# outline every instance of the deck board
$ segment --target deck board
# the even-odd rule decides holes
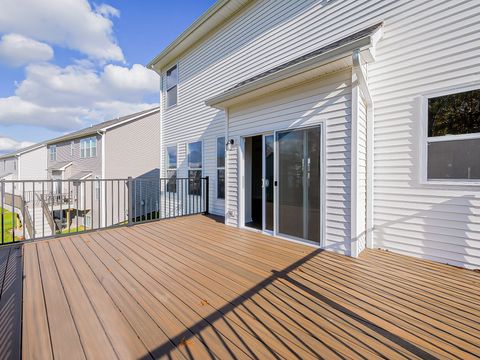
[[[211,218],[199,215],[89,233],[24,245],[23,358],[32,358],[41,353],[41,358],[62,357],[70,350],[69,357],[137,359],[166,358],[225,359],[274,358],[278,359],[355,358],[474,358],[480,354],[480,273],[377,250],[366,250],[356,259],[244,230],[228,227]]]
[[[0,358],[6,358],[14,360],[20,359],[21,351],[21,323],[22,301],[22,261],[21,248],[17,245],[13,245],[0,250],[0,345]]]

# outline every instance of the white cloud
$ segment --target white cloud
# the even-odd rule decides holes
[[[25,141],[17,141],[11,138],[5,137],[0,137],[0,153],[5,153],[12,152],[19,149],[30,146],[34,144],[33,142]]]
[[[82,117],[88,115],[88,110],[78,107],[46,107],[24,100],[17,96],[13,96],[0,99],[0,124],[7,125],[30,125],[39,126],[60,131],[65,131],[77,128],[83,126]]]
[[[148,92],[159,92],[159,77],[152,71],[139,64],[134,64],[130,69],[125,67],[113,65],[110,64],[105,67],[101,78],[106,86],[117,91],[141,93]]]
[[[120,11],[117,9],[107,4],[100,4],[95,7],[95,12],[105,17],[119,17],[120,15]]]
[[[26,78],[18,85],[15,94],[22,99],[44,106],[87,106],[96,102],[107,102],[115,100],[120,100],[130,102],[140,102],[145,95],[157,94],[159,90],[159,80],[157,75],[152,71],[139,64],[134,64],[131,68],[113,65],[106,65],[103,70],[98,71],[87,62],[61,67],[51,64],[34,64],[26,67]]]
[[[53,50],[49,45],[23,36],[18,34],[4,34],[0,40],[0,61],[11,66],[22,66],[34,62],[39,62],[51,60],[54,54]]]
[[[64,67],[45,63],[27,65],[26,70],[26,78],[18,84],[15,95],[0,99],[0,125],[26,125],[37,126],[60,131],[70,131],[92,123],[150,108],[157,105],[142,100],[147,96],[152,96],[159,93],[159,80],[155,73],[138,64],[134,64],[131,68],[112,65],[108,65],[99,71],[88,62],[83,61]]]
[[[119,15],[119,11],[108,5],[100,5],[95,12],[87,0],[22,0],[20,5],[18,0],[0,0],[0,32],[7,33],[16,33],[40,41],[80,51],[92,58],[103,60],[124,61],[123,53],[113,37],[113,24],[110,18]]]

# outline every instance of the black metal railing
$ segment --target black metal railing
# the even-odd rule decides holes
[[[0,180],[0,245],[25,240],[32,240],[118,226],[131,225],[145,222],[201,213],[208,213],[209,178],[153,178],[141,177],[123,179],[41,180]]]

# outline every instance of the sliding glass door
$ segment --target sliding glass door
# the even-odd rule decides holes
[[[276,133],[277,149],[277,188],[277,230],[277,234],[320,244],[320,213],[321,201],[320,197],[321,177],[321,127],[313,127],[312,128],[282,131]]]

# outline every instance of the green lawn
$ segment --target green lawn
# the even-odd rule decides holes
[[[4,243],[7,243],[12,242],[12,235],[10,231],[13,227],[14,222],[12,218],[12,213],[6,210],[3,210],[3,215],[4,223],[3,221],[4,229],[2,229],[2,224],[1,220],[2,208],[0,208],[0,235],[3,230],[4,236]],[[16,215],[15,217],[14,216],[16,222]],[[1,241],[1,236],[0,238],[0,243]]]
[[[77,229],[77,227],[71,227],[70,229],[70,233],[74,233],[79,232],[86,230],[86,228],[85,227],[80,225]],[[62,230],[61,234],[69,234],[69,232],[68,228],[63,230]]]

